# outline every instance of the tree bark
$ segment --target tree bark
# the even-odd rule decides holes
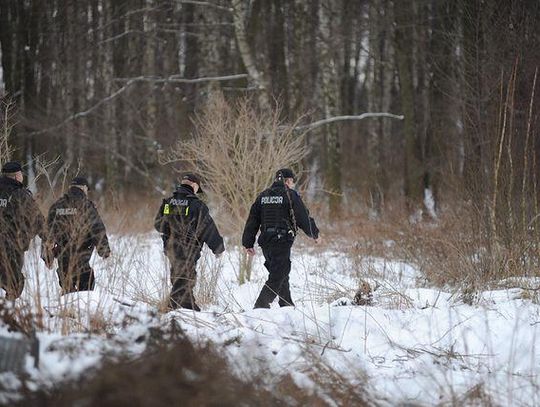
[[[405,117],[403,130],[405,141],[404,162],[405,166],[404,183],[405,195],[410,213],[416,215],[422,207],[424,188],[424,169],[422,159],[420,141],[417,132],[417,127],[415,105],[415,91],[413,79],[412,56],[414,52],[413,41],[414,14],[410,2],[394,1],[394,17],[396,26],[395,35],[395,46],[400,88],[401,106]]]
[[[241,58],[248,75],[258,91],[258,98],[259,108],[262,110],[267,110],[271,108],[269,93],[270,87],[268,79],[265,76],[264,72],[257,67],[253,52],[248,41],[246,34],[246,25],[247,13],[244,9],[245,2],[241,0],[233,0],[231,4],[232,5],[233,21],[236,41]]]
[[[333,2],[329,0],[323,0],[319,12],[320,36],[320,53],[322,84],[323,108],[325,119],[338,115],[339,97],[339,79],[335,52],[331,28],[335,22],[332,16],[332,8]],[[337,127],[333,125],[328,125],[325,127],[326,155],[326,167],[325,176],[327,184],[327,189],[330,193],[329,202],[330,213],[338,216],[341,212],[342,199],[341,172],[341,142]]]
[[[457,119],[453,117],[454,108],[451,88],[453,73],[453,68],[456,64],[454,56],[455,42],[456,2],[451,0],[433,1],[432,33],[430,47],[431,51],[430,68],[431,73],[430,90],[430,120],[427,135],[426,159],[429,173],[431,178],[430,182],[435,202],[435,210],[439,206],[441,186],[444,174],[450,175],[451,165],[445,164],[452,161],[452,156],[448,153],[447,148],[456,137],[455,123]]]

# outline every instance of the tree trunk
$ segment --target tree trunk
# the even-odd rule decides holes
[[[332,1],[328,0],[323,0],[319,12],[320,42],[320,53],[322,84],[323,107],[325,119],[338,115],[339,97],[339,79],[337,65],[337,59],[334,53],[331,28],[334,23],[332,16]],[[327,184],[327,188],[330,194],[329,203],[329,207],[330,213],[334,216],[338,216],[341,212],[342,197],[341,176],[341,142],[336,124],[325,125],[326,157],[326,164],[325,177]]]
[[[481,63],[482,59],[481,53],[483,33],[481,19],[480,0],[463,0],[461,4],[463,8],[463,54],[464,58],[463,89],[464,144],[465,150],[464,175],[465,187],[469,193],[475,196],[481,196],[487,192],[484,183],[484,155],[482,138],[482,76],[483,68]]]
[[[413,41],[413,27],[414,15],[410,2],[394,1],[394,17],[396,26],[395,35],[395,46],[400,88],[401,104],[404,117],[405,158],[404,179],[405,194],[410,215],[416,215],[422,207],[424,188],[424,170],[422,161],[420,140],[417,134],[415,103],[415,90],[413,81],[412,56],[414,52]]]
[[[452,116],[454,111],[451,85],[453,73],[453,68],[456,64],[453,51],[455,47],[453,40],[455,31],[456,2],[451,0],[433,1],[432,33],[430,46],[431,50],[430,108],[430,120],[427,135],[427,164],[431,179],[431,186],[435,202],[435,209],[437,209],[440,198],[440,189],[444,173],[450,175],[452,157],[448,154],[447,147],[456,137],[455,120]]]
[[[270,70],[272,81],[272,96],[277,99],[281,106],[284,118],[289,115],[289,104],[288,75],[285,54],[285,28],[283,10],[283,0],[276,0],[268,4],[270,7],[270,13],[272,17],[270,31],[271,40],[269,42],[269,55]]]
[[[259,108],[264,111],[271,108],[269,93],[270,87],[269,82],[262,71],[257,67],[255,59],[246,34],[246,26],[245,22],[247,18],[247,13],[244,9],[244,2],[240,0],[233,0],[231,4],[233,9],[233,22],[236,40],[238,48],[242,61],[251,80],[258,90],[258,96]]]

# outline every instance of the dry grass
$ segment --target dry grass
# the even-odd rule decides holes
[[[10,100],[6,98],[0,98],[0,167],[6,162],[10,160],[11,156],[13,150],[8,142],[12,131],[15,125],[15,104]]]
[[[319,377],[321,387],[318,392],[309,392],[298,387],[288,375],[283,377],[273,391],[263,388],[261,377],[246,377],[244,381],[239,379],[230,369],[220,350],[210,345],[195,346],[178,330],[173,334],[154,330],[146,352],[135,360],[124,360],[119,362],[107,361],[103,366],[73,382],[61,384],[49,391],[41,390],[35,393],[27,392],[26,397],[16,405],[48,406],[71,406],[75,405],[96,406],[169,406],[177,405],[190,406],[272,406],[281,405],[302,406],[353,405],[363,406],[367,404],[361,388],[352,386],[345,381],[325,374]]]
[[[13,302],[0,299],[0,321],[7,326],[8,330],[12,332],[19,332],[31,337],[36,332],[43,329],[43,316],[32,312],[29,306],[15,306]]]
[[[384,275],[377,275],[369,266],[369,258],[385,259],[389,261],[403,261],[417,268],[422,274],[427,285],[469,293],[488,288],[501,281],[506,281],[507,287],[512,286],[512,277],[540,277],[540,237],[537,232],[537,222],[534,217],[525,229],[518,227],[507,229],[503,237],[490,235],[488,231],[491,226],[485,219],[485,214],[472,205],[455,203],[452,208],[446,207],[435,221],[411,223],[403,210],[399,208],[387,212],[383,218],[374,220],[359,210],[346,216],[346,220],[335,220],[322,227],[326,243],[320,250],[333,249],[348,257],[357,273],[358,281],[364,278],[384,278]]]
[[[537,277],[540,264],[540,242],[534,234],[527,231],[513,230],[512,237],[505,242],[488,235],[478,226],[477,215],[468,208],[463,208],[458,211],[444,213],[436,224],[411,226],[403,229],[404,233],[398,243],[399,248],[403,251],[402,256],[420,269],[430,283],[440,287],[457,288],[469,292],[487,288],[495,282],[518,276],[523,277]]]

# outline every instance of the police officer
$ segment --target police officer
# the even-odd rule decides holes
[[[319,243],[319,231],[298,193],[293,189],[296,181],[293,171],[287,168],[277,171],[274,183],[257,197],[251,208],[243,233],[242,244],[249,255],[255,255],[254,245],[257,233],[260,231],[258,242],[262,249],[265,260],[265,266],[268,270],[269,276],[256,301],[255,308],[268,308],[278,295],[280,306],[294,306],[291,296],[289,285],[289,275],[291,268],[290,253],[298,228],[302,229],[307,235]]]
[[[29,190],[24,187],[23,182],[24,178],[20,162],[8,162],[2,166],[2,175],[0,179],[0,287],[6,291],[6,298],[13,300],[20,296],[24,287],[24,277],[22,272],[24,253],[28,248],[31,240],[38,234],[43,240],[45,237],[44,218]]]
[[[104,224],[93,202],[88,199],[89,184],[85,177],[77,177],[72,180],[70,187],[66,193],[50,207],[47,220],[49,231],[48,248],[52,253],[52,258],[58,258],[58,267],[57,272],[63,293],[88,290],[93,290],[95,282],[93,270],[89,263],[94,247],[102,258],[108,258],[111,253]]]
[[[225,250],[223,240],[210,214],[207,206],[198,198],[197,193],[202,193],[200,178],[194,173],[185,173],[172,196],[164,200],[155,218],[155,228],[162,236],[165,252],[170,262],[170,274],[172,286],[169,306],[172,310],[180,307],[200,311],[200,307],[195,302],[193,291],[196,281],[196,264],[201,255],[203,243],[207,245],[218,258]]]

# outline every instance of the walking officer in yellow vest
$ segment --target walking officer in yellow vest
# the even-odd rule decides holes
[[[172,287],[169,306],[172,310],[180,307],[200,311],[200,307],[196,304],[193,293],[196,281],[196,264],[201,255],[202,246],[205,242],[212,252],[218,257],[224,252],[224,246],[223,239],[219,232],[206,204],[199,199],[197,194],[202,192],[200,178],[194,173],[185,173],[172,196],[164,200],[155,218],[155,227],[162,237],[165,251],[170,263],[170,272]]]

